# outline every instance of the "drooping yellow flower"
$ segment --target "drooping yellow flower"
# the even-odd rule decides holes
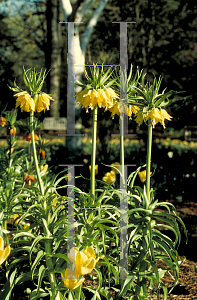
[[[153,129],[157,123],[161,121],[161,116],[160,112],[158,108],[154,108],[151,110],[146,112],[145,117],[146,121],[150,118],[152,121]]]
[[[136,124],[137,122],[140,126],[143,122],[143,112],[142,111],[138,111],[136,115],[135,122],[136,120]]]
[[[99,174],[98,173],[98,165],[95,165],[95,175]],[[89,169],[91,172],[91,165],[89,165]]]
[[[112,119],[114,119],[114,115],[119,115],[120,113],[120,103],[116,101],[112,107],[110,108],[109,109],[109,110],[112,114]]]
[[[110,108],[109,109],[109,110],[112,114],[112,119],[114,119],[114,116],[115,114],[118,115],[121,113],[119,112],[123,112],[130,117],[128,118],[131,119],[132,113],[135,114],[141,109],[137,106],[133,105],[128,105],[130,106],[124,105],[126,104],[120,105],[121,104],[117,101],[115,101],[113,106]]]
[[[48,164],[44,165],[43,165],[39,168],[44,171],[44,175],[47,171],[48,169]]]
[[[25,91],[21,92],[20,92],[14,95],[14,96],[19,97],[16,100],[16,109],[20,104],[21,111],[25,111],[27,112],[31,111],[35,111],[35,103],[34,101],[29,94]]]
[[[101,89],[95,90],[96,89],[90,90],[88,90],[86,89],[76,94],[77,99],[76,103],[80,106],[81,106],[86,109],[86,113],[87,112],[89,107],[92,111],[97,104],[99,108],[104,107],[105,109],[106,110],[113,105],[113,99],[118,98],[118,96],[114,91],[113,89],[109,87],[110,88],[105,89]]]
[[[103,181],[104,181],[109,184],[111,183],[114,184],[116,180],[116,174],[114,170],[111,171],[106,173],[104,177],[103,176]]]
[[[83,252],[79,251],[77,247],[72,247],[74,248],[71,248],[70,252],[68,255],[69,259],[75,264],[75,270],[78,274],[83,275],[89,274],[94,268],[99,259],[104,257],[104,255],[102,255],[97,258],[96,257],[94,251],[95,250],[91,247],[89,247],[84,251]]]
[[[130,117],[128,118],[131,119],[132,113],[135,114],[141,109],[139,107],[134,105],[130,105],[128,106],[124,104],[120,105],[121,104],[117,101],[114,101],[113,107],[109,108],[109,110],[112,114],[112,119],[114,119],[114,116],[115,114],[118,115],[121,113],[119,112],[123,112]]]
[[[167,119],[167,120],[171,120],[172,117],[167,113],[165,109],[158,110],[160,109],[156,108],[155,108],[151,110],[146,112],[146,113],[145,117],[146,121],[150,118],[152,121],[153,129],[157,123],[160,122],[163,126],[165,128],[164,120]]]
[[[164,128],[165,128],[164,120],[166,119],[170,121],[172,120],[170,119],[174,117],[172,117],[167,113],[165,109],[161,109],[160,112],[161,117],[161,121],[160,121]]]
[[[140,176],[140,181],[143,182],[145,182],[146,178],[146,170],[143,171],[139,172],[138,171],[139,178]],[[153,172],[150,172],[150,176],[152,173]]]
[[[61,272],[62,279],[66,287],[71,290],[76,289],[78,287],[84,282],[85,278],[83,278],[79,279],[79,275],[76,271],[76,269],[72,271],[72,270],[68,268],[66,269],[64,274],[62,273]]]
[[[45,109],[49,110],[50,102],[50,100],[54,101],[56,100],[52,98],[52,97],[45,93],[43,93],[41,94],[36,96],[37,100],[36,98],[36,107],[35,107],[37,111],[37,112],[41,112],[43,109],[45,113]]]
[[[120,171],[120,163],[116,162],[112,164],[111,163],[111,167],[115,167],[116,168]],[[118,174],[118,171],[115,169],[111,169],[114,170],[115,174]]]
[[[4,241],[2,237],[0,237],[0,265],[6,260],[9,255],[11,250],[10,246],[7,246],[4,250]]]

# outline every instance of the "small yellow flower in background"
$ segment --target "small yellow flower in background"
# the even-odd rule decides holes
[[[70,182],[72,178],[70,171],[66,176],[65,174],[65,180],[66,178],[67,182]]]
[[[39,168],[44,171],[44,175],[47,171],[48,169],[48,164],[44,165],[43,165]]]
[[[116,162],[112,164],[111,163],[111,167],[115,167],[116,168],[120,171],[120,163]],[[116,173],[114,174],[118,174],[118,171],[115,169],[111,169]]]
[[[50,102],[50,100],[54,101],[56,100],[52,98],[52,97],[45,93],[43,93],[36,96],[37,99],[36,100],[37,103],[35,109],[36,107],[37,112],[41,112],[43,109],[45,113],[45,109],[49,110]]]
[[[139,172],[138,173],[138,174],[140,178],[141,182],[145,182],[146,178],[146,170]],[[150,172],[150,176],[152,173],[153,172]]]
[[[35,111],[35,103],[34,101],[29,94],[25,91],[21,92],[20,92],[14,95],[14,96],[19,97],[16,100],[16,109],[20,104],[21,111],[25,111],[27,112],[31,111]]]
[[[83,252],[79,251],[77,247],[73,247],[68,255],[69,259],[75,264],[75,269],[77,273],[81,275],[85,275],[91,273],[99,259],[104,257],[104,255],[102,255],[97,258],[96,258],[94,250],[92,247],[89,247],[84,251]]]
[[[78,287],[84,282],[85,278],[83,278],[79,279],[79,274],[77,274],[76,269],[72,271],[72,270],[68,268],[66,269],[64,274],[62,273],[61,272],[62,279],[66,287],[71,290],[76,289]]]
[[[16,224],[18,224],[19,218],[23,215],[19,214],[14,214],[14,220]]]
[[[11,250],[10,246],[7,246],[4,250],[4,241],[2,237],[0,237],[0,265],[6,260],[9,255]]]
[[[104,177],[103,176],[103,181],[104,181],[109,184],[111,183],[114,184],[116,180],[116,174],[114,170],[111,171],[106,173]]]
[[[99,174],[98,173],[98,165],[95,165],[95,175]],[[91,165],[89,165],[89,169],[91,172]]]
[[[81,106],[86,109],[86,113],[87,112],[89,107],[92,111],[97,104],[99,108],[104,107],[105,109],[106,110],[113,106],[113,101],[111,101],[115,98],[119,98],[118,96],[113,89],[109,87],[110,88],[105,89],[101,89],[95,90],[96,89],[90,90],[88,90],[86,89],[76,94],[77,99],[76,103],[80,106]]]
[[[29,227],[30,227],[31,224],[30,223],[26,223],[23,228],[25,229]],[[31,232],[32,230],[33,229],[28,230]]]

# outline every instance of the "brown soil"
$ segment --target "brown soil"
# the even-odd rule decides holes
[[[182,233],[182,240],[178,250],[179,255],[179,260],[184,261],[181,266],[179,270],[179,276],[178,283],[171,293],[166,299],[182,299],[186,300],[195,299],[197,300],[197,274],[195,271],[197,264],[197,203],[193,202],[184,202],[181,200],[169,200],[176,208],[178,216],[182,219],[186,226],[188,237],[188,244],[185,243],[185,237]],[[173,283],[173,280],[168,274],[164,276],[163,281],[166,286],[170,287]],[[85,280],[83,286],[92,286],[97,289],[98,283],[95,281]],[[113,290],[109,290],[109,292],[114,299],[115,293]],[[92,293],[87,293],[87,299],[90,298],[91,300]],[[157,296],[152,296],[152,299],[157,299]],[[160,299],[163,300],[164,298],[162,294]]]

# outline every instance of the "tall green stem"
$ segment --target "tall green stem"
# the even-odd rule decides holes
[[[96,153],[96,146],[97,128],[97,107],[96,105],[93,111],[93,119],[92,136],[92,145],[91,162],[91,182],[90,187],[91,197],[95,198],[95,171]]]
[[[35,164],[37,176],[40,189],[42,195],[44,195],[44,190],[41,178],[39,169],[37,156],[36,153],[36,148],[34,138],[34,127],[33,129],[34,121],[34,113],[32,110],[30,113],[30,126],[31,140],[33,151],[34,162]]]
[[[50,256],[52,252],[51,249],[51,243],[50,241],[46,241],[45,244],[46,260],[46,264],[47,266],[49,279],[52,293],[52,300],[54,300],[56,296],[58,289],[54,271],[53,268],[53,264],[52,260]],[[37,156],[36,152],[36,148],[34,138],[34,126],[33,128],[34,122],[34,111],[30,112],[30,129],[32,146],[34,161],[36,169],[37,176],[40,189],[42,196],[44,196],[44,189],[39,169]],[[47,233],[45,227],[44,225],[44,227],[45,234],[47,237]]]
[[[148,124],[148,129],[147,146],[147,150],[146,167],[146,192],[149,202],[150,200],[150,174],[151,158],[152,142],[152,122],[150,118],[149,117]]]
[[[121,171],[124,179],[124,174],[123,170],[124,166],[124,113],[121,113],[120,118],[120,163],[122,167],[122,170]]]

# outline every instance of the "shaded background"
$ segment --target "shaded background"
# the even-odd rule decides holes
[[[170,137],[185,141],[184,128],[192,125],[192,141],[196,139],[195,129],[193,128],[196,124],[196,94],[197,34],[197,4],[193,1],[156,1],[125,1],[109,0],[106,5],[94,28],[85,53],[85,63],[119,64],[119,24],[112,24],[113,21],[136,21],[136,24],[128,24],[128,53],[129,65],[133,64],[135,70],[138,66],[148,74],[148,78],[152,81],[152,71],[156,76],[163,75],[161,91],[165,88],[185,92],[174,97],[166,111],[173,116],[172,122],[166,122],[166,130],[158,124],[154,130],[154,139]],[[60,61],[58,77],[52,70],[49,74],[43,90],[49,93],[56,92],[54,96],[59,106],[58,113],[52,105],[50,111],[39,114],[41,120],[48,116],[67,116],[67,35],[66,27],[58,24],[65,19],[59,0],[33,1],[8,1],[0,1],[0,68],[1,112],[7,103],[7,110],[12,109],[15,105],[12,91],[7,88],[7,84],[12,85],[16,77],[18,85],[24,88],[24,84],[22,80],[23,66],[27,69],[34,66],[38,72],[41,67],[49,69],[56,62]],[[186,144],[184,148],[179,145],[176,149],[170,145],[153,142],[152,167],[156,169],[152,181],[153,188],[158,188],[157,195],[162,199],[172,197],[181,197],[187,200],[192,198],[195,191],[196,177],[196,148]],[[111,134],[118,133],[119,120],[117,115],[113,121],[110,113],[100,110],[98,117],[98,135],[100,142],[97,153],[97,164],[99,164],[99,174],[97,178],[101,179],[109,169],[100,163],[109,164],[119,159],[119,145],[108,150],[108,142],[111,138]],[[146,156],[145,147],[139,143],[139,148],[132,144],[126,152],[125,163],[140,165],[145,164]],[[50,150],[51,165],[55,165],[54,171],[61,171],[56,167],[60,163],[69,163],[68,148],[57,146],[55,150]],[[84,32],[92,15],[95,11],[100,1],[96,0],[91,2],[83,16],[83,23],[79,24],[79,32],[81,41]],[[77,148],[74,163],[84,163],[84,175],[89,177],[90,154],[82,147],[79,152]],[[137,139],[146,142],[146,127],[143,123],[139,130],[133,120],[128,122],[130,133],[137,133]],[[91,119],[92,113],[87,114],[83,109],[81,113],[82,132],[90,137]],[[74,21],[80,8],[88,0],[72,0],[71,3],[73,11],[68,17],[68,21]],[[18,109],[18,118],[28,117],[28,113],[22,113]],[[174,152],[171,158],[168,152]]]

